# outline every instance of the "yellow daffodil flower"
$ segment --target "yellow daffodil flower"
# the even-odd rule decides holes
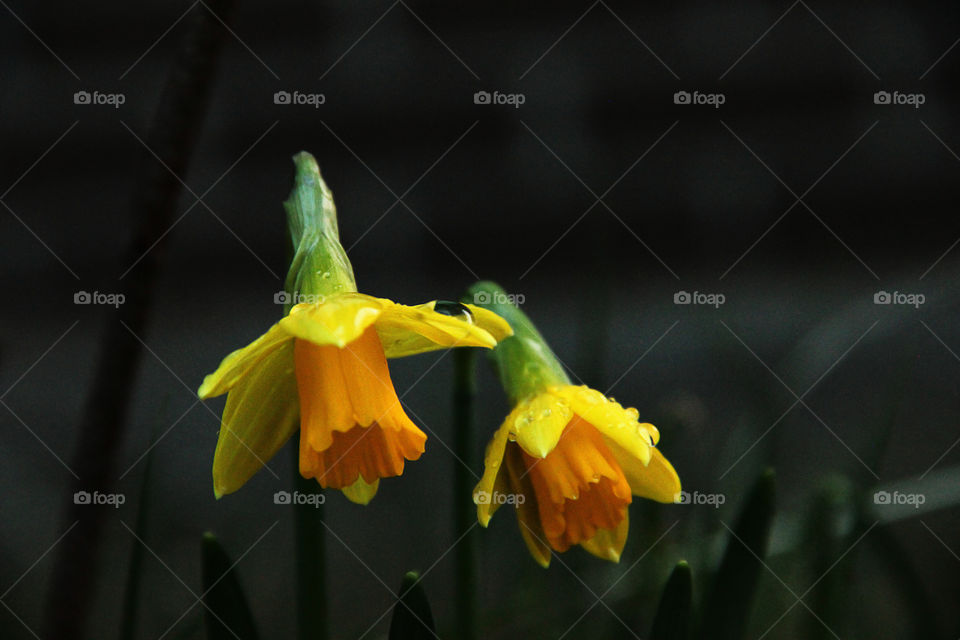
[[[527,316],[510,303],[504,291],[492,283],[479,283],[472,288],[473,298],[509,321],[515,333],[494,348],[493,357],[505,389],[514,407],[487,447],[484,474],[473,492],[480,524],[486,527],[497,508],[503,504],[515,504],[521,533],[533,558],[545,568],[550,564],[551,550],[562,553],[575,544],[603,559],[618,562],[628,533],[628,507],[634,495],[670,504],[679,500],[681,485],[675,469],[656,447],[660,432],[651,424],[638,422],[638,410],[625,407],[596,390],[571,384],[563,369]]]
[[[356,292],[352,270],[338,239],[332,196],[321,178],[315,161],[308,153],[296,155],[297,183],[286,205],[296,251],[286,285],[296,299],[310,299],[289,308],[289,313],[251,344],[228,355],[216,371],[205,378],[197,394],[204,399],[228,393],[213,465],[214,492],[218,498],[239,488],[270,459],[299,428],[299,471],[304,477],[317,479],[321,486],[339,489],[352,501],[365,505],[375,495],[380,478],[402,475],[405,461],[419,459],[427,436],[405,415],[390,377],[386,359],[460,346],[492,348],[511,332],[506,322],[491,311],[471,305],[431,302],[411,307]]]

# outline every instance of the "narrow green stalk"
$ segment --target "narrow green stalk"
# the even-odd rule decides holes
[[[296,169],[294,187],[284,204],[293,254],[285,285],[288,296],[283,314],[287,314],[299,295],[320,296],[356,290],[352,267],[339,240],[338,223],[332,193],[320,174],[318,164],[313,156],[301,151],[293,159]],[[324,640],[329,637],[325,574],[325,544],[324,505],[322,498],[313,503],[292,504],[294,511],[297,588],[298,639],[303,640]],[[296,442],[291,448],[295,492],[324,496],[316,482],[302,477],[299,472],[299,450]]]
[[[470,498],[476,479],[472,472],[475,467],[473,436],[475,431],[476,363],[476,350],[471,348],[454,349],[454,389],[453,393],[454,431],[453,450],[459,461],[455,466],[453,499],[454,531],[457,537],[463,536],[456,548],[456,571],[458,587],[456,594],[457,627],[463,640],[472,640],[476,637],[477,549],[477,537],[471,529],[475,523],[475,508]]]
[[[297,606],[298,636],[299,640],[324,640],[328,638],[328,614],[325,577],[325,528],[323,523],[325,506],[322,502],[317,506],[310,504],[291,504],[294,512],[297,591]],[[295,443],[290,448],[293,458],[294,489],[300,493],[319,493],[316,482],[302,477],[299,472],[299,450]]]
[[[540,392],[544,388],[551,385],[567,385],[571,383],[563,367],[529,317],[513,303],[513,298],[497,284],[489,281],[480,281],[469,287],[464,300],[497,313],[510,324],[515,334],[501,341],[490,355],[512,406],[516,406],[521,401]]]

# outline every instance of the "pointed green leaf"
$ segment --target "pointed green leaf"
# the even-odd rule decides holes
[[[395,605],[388,636],[389,640],[435,640],[436,636],[434,621],[426,594],[420,583],[419,575],[415,572],[408,572],[405,576],[398,594],[399,600]]]
[[[738,640],[744,637],[757,585],[763,572],[770,530],[775,510],[775,477],[772,468],[763,472],[753,488],[735,525],[731,530],[725,553],[718,570],[712,590],[704,603],[700,637],[715,640]]]
[[[690,567],[686,561],[680,561],[675,567],[664,588],[656,615],[653,622],[650,636],[650,640],[686,640],[689,636],[689,630],[691,614],[692,588],[692,581]]]
[[[209,532],[203,535],[202,548],[203,582],[206,626],[208,640],[256,640],[258,636],[252,615],[231,561],[214,534]]]

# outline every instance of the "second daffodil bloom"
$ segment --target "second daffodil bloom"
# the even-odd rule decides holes
[[[473,494],[480,524],[486,526],[501,503],[515,504],[521,533],[533,558],[544,567],[549,566],[551,551],[564,552],[575,544],[603,559],[618,562],[628,533],[628,507],[634,496],[670,503],[679,501],[681,486],[675,469],[656,447],[660,432],[651,424],[639,422],[637,409],[626,408],[594,389],[572,384],[555,356],[525,314],[508,302],[507,294],[493,283],[479,283],[471,289],[472,298],[508,320],[515,334],[499,343],[493,352],[493,359],[513,408],[487,447],[484,473]]]
[[[296,185],[285,204],[295,253],[286,282],[288,313],[253,343],[228,355],[216,371],[206,377],[197,394],[204,399],[228,393],[213,465],[214,492],[218,498],[239,488],[270,459],[299,428],[299,471],[304,477],[316,479],[322,487],[339,489],[353,502],[365,504],[375,495],[380,478],[402,475],[406,461],[417,460],[424,451],[426,435],[405,415],[388,371],[387,359],[458,346],[491,348],[511,333],[507,323],[492,312],[472,305],[431,302],[411,307],[357,292],[352,268],[340,243],[333,200],[313,157],[303,152],[294,158],[297,168]]]

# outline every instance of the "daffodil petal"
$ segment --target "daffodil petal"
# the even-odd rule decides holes
[[[493,504],[491,499],[498,484],[498,477],[503,475],[503,461],[509,433],[509,426],[505,423],[497,431],[487,447],[485,455],[485,464],[483,476],[475,488],[473,494],[474,502],[477,506],[477,519],[482,526],[487,527],[492,516],[499,505]]]
[[[375,479],[372,483],[366,483],[361,474],[353,484],[340,490],[352,502],[362,505],[367,505],[373,498],[378,490],[379,482],[379,478]]]
[[[306,340],[320,346],[331,345],[341,348],[360,337],[367,328],[375,322],[382,313],[393,305],[391,301],[357,293],[348,293],[331,296],[321,303],[304,303],[294,306],[288,315],[278,323],[284,330],[296,338]]]
[[[626,542],[629,526],[629,517],[628,510],[624,510],[624,517],[615,529],[598,529],[595,535],[590,539],[580,544],[585,550],[599,558],[619,563],[622,552]]]
[[[546,541],[547,537],[542,526],[531,476],[527,471],[523,458],[522,452],[518,446],[508,446],[505,459],[511,492],[515,494],[516,511],[519,529],[529,552],[536,562],[544,568],[549,567],[551,556],[551,549]]]
[[[223,360],[217,370],[206,376],[198,391],[199,399],[205,399],[222,395],[232,388],[264,359],[293,337],[282,329],[279,324],[275,324],[264,334],[247,346],[231,353]]]
[[[474,325],[486,331],[498,342],[513,335],[513,330],[507,321],[499,315],[488,309],[471,304],[463,304],[471,313]]]
[[[624,409],[619,403],[608,399],[600,392],[585,386],[570,386],[551,387],[549,391],[561,397],[568,402],[574,413],[597,428],[604,436],[616,443],[632,456],[646,464],[650,461],[652,447],[651,442],[655,443],[659,438],[659,434],[653,425],[638,422],[638,415],[636,409]]]
[[[484,312],[474,316],[472,321],[436,312],[434,302],[411,306],[396,304],[384,310],[375,325],[388,358],[404,357],[440,349],[456,347],[478,347],[493,348],[497,342],[495,335],[503,335],[510,330],[506,322],[491,312]],[[465,305],[470,309],[473,315],[472,305]]]
[[[299,424],[299,407],[294,369],[293,342],[288,341],[265,357],[237,383],[228,395],[213,463],[214,492],[217,497],[236,491],[264,466],[296,431]]]
[[[655,448],[651,449],[650,463],[645,465],[639,460],[617,444],[608,439],[607,443],[624,473],[633,495],[657,501],[663,503],[674,503],[680,499],[681,483],[677,473],[672,465],[659,450]]]
[[[550,393],[543,393],[519,403],[507,417],[511,432],[515,435],[517,443],[530,455],[539,458],[544,458],[555,448],[565,428],[573,416],[570,406],[561,399]]]

